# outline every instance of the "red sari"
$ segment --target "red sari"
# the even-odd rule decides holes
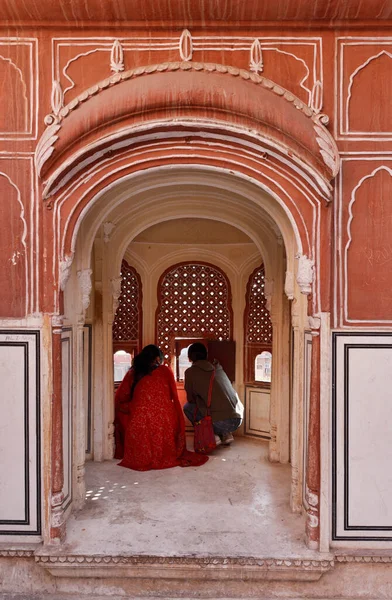
[[[116,394],[116,420],[125,431],[124,454],[123,459],[118,465],[140,471],[169,468],[176,466],[200,466],[207,461],[209,457],[186,451],[185,424],[181,406],[179,401],[173,373],[167,366],[160,366],[144,377],[135,386],[132,400],[129,402],[133,376],[132,368],[126,375]],[[121,413],[123,407],[129,407],[129,414]],[[116,450],[116,457],[120,458]]]

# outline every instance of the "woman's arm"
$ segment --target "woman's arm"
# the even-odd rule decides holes
[[[129,411],[128,403],[131,401],[130,395],[133,378],[133,371],[131,368],[126,374],[123,379],[116,393],[115,398],[115,404],[116,410],[119,410],[121,412],[128,413]]]

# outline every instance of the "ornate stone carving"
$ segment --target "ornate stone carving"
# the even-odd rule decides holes
[[[52,565],[67,566],[71,565],[92,566],[104,566],[123,565],[136,566],[141,565],[156,566],[160,565],[173,566],[226,567],[234,566],[245,567],[263,567],[269,570],[290,570],[305,571],[318,570],[327,571],[334,567],[334,562],[332,558],[324,559],[270,558],[240,557],[182,557],[137,555],[129,556],[116,556],[106,555],[102,556],[55,554],[47,555],[35,555],[35,562],[43,566]]]
[[[123,48],[119,40],[117,38],[113,44],[111,52],[110,67],[112,72],[118,73],[124,71],[124,55]]]
[[[180,57],[182,61],[191,61],[193,56],[193,43],[192,36],[189,30],[185,29],[182,33],[180,37],[179,46]]]
[[[1,557],[22,558],[29,558],[34,556],[34,551],[32,550],[19,550],[7,549],[3,549],[1,550],[0,551],[0,555]]]
[[[51,525],[52,529],[61,529],[64,525],[65,522],[64,517],[64,513],[62,505],[64,500],[64,496],[62,491],[52,495],[51,502]]]
[[[117,310],[119,301],[119,299],[121,292],[122,277],[120,275],[119,277],[113,278],[111,279],[111,283],[113,302],[113,314],[115,314]]]
[[[70,276],[71,270],[74,255],[73,253],[69,255],[66,255],[59,265],[59,278],[60,290],[64,291],[67,283]]]
[[[250,53],[250,71],[255,73],[259,73],[263,71],[263,63],[262,48],[259,39],[255,39],[251,46]]]
[[[314,127],[316,134],[316,140],[320,149],[320,153],[325,163],[331,171],[333,178],[339,173],[339,153],[335,142],[326,128],[322,126],[328,124],[329,119],[326,115],[319,113],[314,119],[315,123]]]
[[[65,118],[81,104],[87,101],[89,97],[93,96],[108,88],[119,84],[123,81],[158,72],[169,72],[182,70],[187,71],[192,70],[196,71],[217,72],[226,74],[243,79],[249,80],[270,90],[275,94],[282,97],[287,101],[291,103],[306,116],[312,119],[317,124],[326,125],[329,120],[327,115],[322,114],[316,115],[312,109],[286,89],[279,86],[272,81],[258,74],[234,67],[215,63],[209,63],[191,62],[189,60],[181,62],[171,62],[139,67],[120,73],[116,73],[98,83],[77,96],[61,109],[58,118],[60,123]],[[332,138],[327,130],[324,131],[326,135]]]
[[[110,240],[110,236],[115,226],[112,222],[104,222],[103,225],[104,243],[108,243]]]
[[[284,289],[285,293],[289,300],[293,300],[294,296],[294,274],[290,271],[286,271],[285,278],[285,282]]]
[[[312,330],[319,330],[321,325],[321,319],[318,317],[313,316],[309,316],[308,318],[309,326]]]
[[[90,297],[92,286],[92,282],[91,277],[92,273],[92,269],[83,269],[77,273],[79,285],[80,290],[82,294],[82,306],[84,314],[87,309],[90,303]]]
[[[297,257],[298,261],[297,282],[299,286],[302,293],[307,294],[311,293],[312,289],[312,285],[314,278],[314,261],[308,258],[306,255],[298,254]]]
[[[312,89],[310,105],[315,114],[319,114],[321,112],[323,104],[323,87],[321,81],[317,80],[314,84]]]
[[[272,279],[265,278],[264,285],[264,293],[266,300],[266,307],[269,312],[271,312],[272,300],[274,285],[274,280]]]
[[[41,173],[42,167],[44,164],[50,157],[54,151],[54,145],[58,138],[57,133],[61,127],[61,125],[53,119],[51,122],[54,124],[46,123],[46,124],[51,126],[47,128],[38,142],[35,154],[35,162],[38,174],[39,176]]]

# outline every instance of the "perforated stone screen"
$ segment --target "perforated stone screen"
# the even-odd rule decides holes
[[[121,269],[121,292],[113,324],[113,341],[139,341],[141,321],[141,285],[140,278],[136,270],[123,259]]]
[[[264,266],[262,265],[254,271],[250,277],[247,292],[247,307],[245,323],[245,341],[249,343],[272,344],[272,325],[269,312],[266,307],[266,298],[264,293],[265,277]]]
[[[225,340],[231,339],[232,329],[232,317],[230,287],[224,273],[219,269],[211,265],[200,263],[188,263],[178,265],[166,272],[161,279],[158,294],[157,329],[157,342],[163,351],[167,360],[173,352],[174,339],[180,337]]]

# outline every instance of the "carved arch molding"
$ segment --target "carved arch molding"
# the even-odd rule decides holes
[[[39,175],[45,180],[43,195],[45,199],[52,197],[88,167],[130,147],[137,148],[144,144],[147,131],[154,128],[156,141],[172,136],[172,143],[178,142],[180,137],[192,124],[197,126],[197,135],[205,137],[211,128],[215,130],[231,128],[233,135],[245,138],[245,130],[253,141],[248,143],[249,150],[263,151],[255,146],[255,138],[262,143],[266,157],[284,165],[287,161],[327,197],[331,191],[330,180],[336,176],[339,164],[336,144],[325,126],[328,122],[328,116],[317,113],[290,92],[258,74],[218,64],[184,62],[141,67],[114,75],[96,84],[62,107],[61,91],[55,82],[52,98],[53,112],[44,119],[48,126],[37,146],[36,162]],[[188,131],[186,143],[191,142]]]
[[[81,222],[98,197],[120,180],[157,167],[190,166],[228,172],[258,185],[271,194],[283,208],[295,233],[300,267],[307,260],[312,267],[310,282],[302,291],[309,294],[312,281],[316,283],[315,309],[319,310],[319,299],[330,287],[327,281],[321,290],[320,253],[329,238],[328,219],[322,217],[332,197],[332,180],[339,170],[339,156],[335,141],[327,129],[328,117],[314,110],[285,89],[257,73],[218,64],[185,61],[152,65],[117,73],[91,87],[64,106],[61,89],[55,83],[52,96],[52,113],[45,118],[47,128],[37,145],[35,157],[37,169],[42,183],[42,195],[48,209],[53,209],[53,229],[55,233],[53,257],[54,286],[56,287],[57,257],[61,264],[71,265],[75,250],[75,235]]]

